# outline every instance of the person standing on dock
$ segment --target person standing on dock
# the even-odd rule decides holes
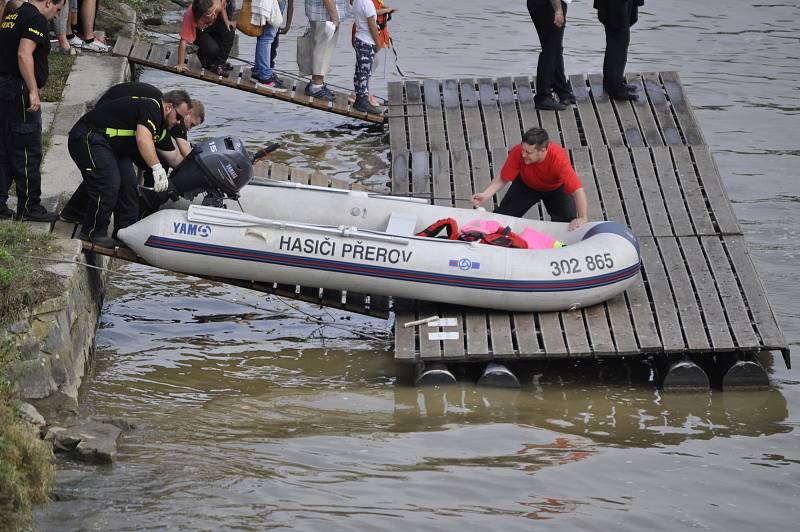
[[[226,8],[226,0],[193,0],[192,4],[185,12],[181,28],[176,70],[180,72],[189,69],[185,63],[187,44],[192,43],[198,46],[197,54],[203,68],[210,71],[219,76],[227,77],[232,67],[227,62],[235,38],[235,22],[228,20]]]
[[[638,100],[635,85],[626,84],[624,77],[624,72],[627,61],[627,56],[630,39],[630,28],[638,21],[638,8],[644,4],[644,0],[594,0],[594,6],[597,11],[598,19],[604,26],[606,38],[606,46],[603,67],[603,84],[605,92],[613,99],[621,101],[633,101]]]
[[[252,77],[256,80],[257,86],[266,88],[279,92],[287,91],[286,84],[273,72],[279,41],[279,35],[287,33],[291,27],[293,15],[293,0],[278,0],[278,6],[281,12],[284,24],[280,27],[276,27],[269,23],[267,16],[263,14],[266,10],[266,3],[272,4],[275,0],[252,0],[253,21],[258,17],[263,29],[261,35],[257,37],[255,56],[255,64],[252,69]]]
[[[64,0],[32,0],[26,3],[12,1],[7,3],[0,28],[0,219],[14,217],[21,220],[52,222],[58,218],[57,214],[49,212],[41,204],[41,175],[40,168],[43,151],[40,89],[46,84],[49,74],[48,56],[51,48],[49,37],[48,21],[52,20],[64,6]],[[17,213],[7,207],[8,192],[12,182],[16,182]]]
[[[392,13],[395,9],[383,6],[381,2],[370,0],[353,0],[354,27],[352,40],[356,55],[356,62],[354,76],[354,88],[356,96],[353,109],[375,115],[382,113],[380,109],[369,102],[369,80],[371,76],[375,54],[388,43],[382,34],[377,21],[379,15],[384,19],[383,27],[385,28],[386,20],[386,15]],[[381,5],[379,14],[377,5]]]
[[[305,0],[305,12],[310,24],[310,30],[313,36],[312,63],[313,61],[311,81],[306,87],[305,94],[314,98],[330,101],[335,101],[335,94],[323,83],[329,69],[331,60],[337,44],[341,22],[348,14],[350,5],[349,0]],[[330,34],[330,27],[333,27],[333,33]]]
[[[522,138],[522,142],[511,149],[501,171],[492,181],[483,192],[474,194],[471,199],[474,206],[478,207],[491,198],[511,180],[512,184],[494,213],[521,217],[539,201],[543,201],[552,221],[559,222],[570,222],[569,230],[576,229],[588,221],[588,206],[587,197],[580,181],[570,163],[568,154],[562,147],[550,141],[547,131],[541,128],[535,127],[525,132]]]
[[[68,147],[71,156],[80,169],[84,181],[64,208],[67,213],[82,213],[81,186],[86,191],[87,201],[80,238],[104,247],[113,248],[118,242],[107,236],[111,213],[115,218],[115,228],[119,229],[136,222],[139,216],[137,180],[131,161],[139,157],[151,168],[154,178],[154,189],[158,192],[168,189],[167,173],[158,159],[156,143],[190,111],[190,97],[184,90],[170,91],[173,96],[170,102],[163,97],[133,96],[110,100],[88,112],[74,125],[69,134]]]
[[[534,97],[535,107],[542,110],[564,110],[568,104],[575,104],[575,99],[565,75],[563,55],[563,37],[566,25],[567,7],[572,0],[527,0],[527,8],[534,24],[541,44],[541,51],[538,59],[536,81],[536,93]],[[553,91],[558,96],[558,100],[553,98]]]

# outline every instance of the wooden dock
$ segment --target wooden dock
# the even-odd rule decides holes
[[[535,80],[527,76],[394,82],[389,85],[389,117],[393,193],[429,196],[438,204],[469,208],[472,193],[483,190],[503,165],[508,151],[528,128],[538,125],[548,130],[552,139],[567,148],[588,195],[591,220],[614,220],[628,224],[640,240],[643,265],[641,280],[625,293],[601,305],[569,312],[513,313],[396,301],[395,359],[399,362],[531,361],[541,359],[631,356],[744,354],[762,351],[781,351],[789,366],[789,349],[772,312],[716,166],[676,72],[629,75],[628,81],[639,86],[639,102],[613,102],[603,93],[601,75],[570,76],[577,103],[560,112],[535,110],[533,99]],[[434,315],[453,319],[455,325],[440,327],[421,326],[404,328],[402,324]],[[541,207],[527,214],[534,219],[545,219]]]
[[[356,110],[349,101],[349,93],[336,92],[336,101],[319,100],[305,95],[306,82],[302,80],[285,78],[284,81],[290,84],[285,91],[274,91],[266,87],[258,86],[251,75],[251,67],[244,65],[237,65],[226,78],[204,70],[195,54],[187,54],[186,63],[189,69],[179,73],[175,68],[178,60],[177,45],[171,46],[153,43],[143,40],[134,40],[119,36],[112,51],[114,55],[126,57],[131,63],[173,73],[180,76],[186,76],[284,101],[293,104],[313,108],[381,125],[386,121],[383,114],[375,115]]]

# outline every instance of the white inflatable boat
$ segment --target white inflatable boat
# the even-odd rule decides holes
[[[363,192],[277,182],[247,186],[241,190],[242,213],[237,203],[228,202],[228,210],[193,205],[186,209],[164,209],[119,232],[117,237],[152,265],[180,272],[266,282],[286,283],[512,311],[549,311],[588,306],[616,296],[635,281],[640,269],[639,243],[627,227],[613,222],[591,222],[574,231],[568,231],[568,224],[520,219],[479,210],[434,206],[426,202]],[[555,249],[514,249],[472,242],[413,236],[441,218],[452,218],[461,226],[474,219],[495,220],[521,233],[526,226],[548,235],[566,245]]]

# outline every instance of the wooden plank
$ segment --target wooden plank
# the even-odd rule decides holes
[[[421,325],[418,330],[419,346],[420,358],[423,360],[440,360],[442,356],[442,351],[441,340],[430,340],[430,333],[434,331],[425,325]],[[440,316],[440,310],[438,306],[428,303],[421,303],[418,312],[419,320],[431,316]]]
[[[399,152],[393,151],[392,157],[391,176],[392,181],[391,188],[391,193],[402,195],[410,193],[409,182],[409,163],[408,159],[409,155],[407,152]]]
[[[312,98],[305,94],[305,90],[308,84],[306,80],[296,80],[296,82],[294,91],[291,95],[291,100],[301,105],[310,106]]]
[[[149,62],[155,65],[164,66],[165,61],[168,54],[168,50],[166,46],[154,44],[151,49],[149,57]]]
[[[508,151],[504,148],[496,148],[490,152],[491,156],[491,179],[499,175],[508,156]],[[494,198],[495,203],[495,207],[499,204],[507,191],[509,187],[507,185],[497,193]],[[487,204],[483,204],[487,210],[491,210],[494,208]]]
[[[416,338],[416,327],[404,327],[403,324],[417,320],[417,316],[415,310],[396,310],[395,315],[394,334],[395,338],[394,347],[395,352],[394,355],[395,360],[402,362],[412,362],[417,359]]]
[[[349,94],[343,91],[335,91],[335,99],[332,105],[333,109],[344,115],[357,114],[360,112],[350,108]]]
[[[431,192],[431,170],[429,166],[429,155],[427,151],[411,152],[411,159],[412,163],[411,166],[412,194],[417,197],[429,197]]]
[[[666,72],[661,72],[660,76],[670,103],[675,114],[679,125],[683,133],[684,140],[687,145],[694,146],[706,144],[693,112],[689,104],[685,94],[677,72],[671,71]]]
[[[701,247],[698,237],[679,237],[678,241],[686,261],[688,270],[702,310],[701,314],[705,322],[711,346],[716,351],[733,351],[735,346],[729,330],[728,323],[717,290],[714,279],[711,272],[716,268],[716,263],[708,263]]]
[[[238,86],[242,89],[248,90],[252,89],[254,91],[256,82],[252,75],[252,67],[246,67],[242,70]],[[291,91],[287,91],[288,94],[291,94]]]
[[[535,104],[533,98],[533,92],[531,88],[531,80],[526,76],[519,76],[514,78],[514,84],[516,88],[519,107],[520,111],[522,131],[526,131],[531,128],[540,126],[539,118],[535,108]]]
[[[656,325],[656,319],[643,281],[640,277],[625,293],[625,297],[634,326],[634,330],[640,351],[645,353],[662,351],[662,343]],[[612,330],[618,350],[622,351],[622,343],[629,331],[626,327],[625,322],[617,323],[613,322],[615,315],[611,313],[612,323]],[[610,305],[616,304],[617,297],[607,303]]]
[[[683,145],[683,140],[673,118],[667,99],[658,74],[654,73],[643,73],[642,77],[644,81],[646,93],[650,102],[664,139],[667,145]]]
[[[716,233],[707,208],[695,170],[694,165],[687,147],[681,146],[673,146],[671,150],[676,168],[680,187],[687,203],[688,211],[693,223],[696,232],[701,235],[708,235]]]
[[[535,315],[532,313],[512,313],[513,332],[516,338],[520,358],[531,358],[540,356],[543,350],[539,344]]]
[[[516,355],[513,344],[511,325],[511,314],[507,312],[497,311],[489,311],[488,314],[490,326],[489,327],[489,333],[491,340],[491,349],[493,357],[501,357],[505,358],[512,357]]]
[[[607,148],[603,147],[590,148],[590,154],[592,158],[595,177],[599,193],[603,206],[606,219],[624,224],[628,224],[623,208],[619,190],[614,176],[614,172],[611,166],[611,162]]]
[[[297,168],[293,167],[290,170],[290,175],[289,179],[290,181],[302,184],[309,184],[311,175],[311,172]]]
[[[464,329],[465,324],[461,307],[457,307],[449,305],[442,306],[440,316],[443,318],[455,318],[457,325],[454,327],[440,327],[441,332],[458,332],[458,339],[442,340],[442,355],[444,359],[457,360],[462,360],[466,358],[467,354],[465,351],[466,333]],[[428,329],[432,331],[437,329]]]
[[[126,57],[130,54],[130,52],[133,46],[133,40],[125,36],[118,36],[117,40],[112,50],[112,54],[115,55]]]
[[[618,119],[622,129],[622,134],[625,144],[629,147],[641,147],[645,146],[645,141],[644,136],[637,119],[633,105],[634,101],[614,101],[613,104],[617,112]],[[641,94],[640,99],[645,98]],[[600,78],[602,84],[602,75]]]
[[[678,182],[677,174],[674,168],[670,151],[665,147],[650,148],[654,160],[660,189],[663,196],[671,223],[671,233],[680,236],[694,235],[694,230],[686,207],[681,189]],[[657,232],[655,234],[659,236],[667,233]]]
[[[642,199],[637,178],[631,163],[629,150],[625,148],[616,148],[612,150],[612,156],[617,179],[629,221],[628,225],[637,236],[642,235],[651,235],[652,233]]]
[[[466,140],[464,136],[464,126],[462,119],[461,105],[459,99],[459,85],[457,80],[451,79],[443,80],[442,92],[445,120],[445,128],[447,133],[448,147],[449,151],[467,150]]]
[[[493,80],[490,78],[480,78],[478,81],[478,89],[481,109],[486,131],[486,148],[490,150],[492,149],[506,146],[497,98]]]
[[[399,154],[408,151],[408,147],[405,118],[405,108],[403,100],[403,84],[399,81],[390,81],[388,84],[388,105],[389,111],[388,116],[390,143],[390,150],[393,157]]]
[[[760,345],[757,337],[738,283],[736,278],[736,274],[727,256],[720,237],[716,236],[708,237],[700,237],[700,246],[708,258],[709,268],[713,276],[717,290],[716,294],[720,297],[727,316],[726,324],[730,326],[733,337],[740,349]]]
[[[598,74],[590,74],[588,78],[591,94],[592,95],[599,119],[599,124],[603,132],[605,139],[605,144],[611,147],[621,147],[625,145],[611,100],[603,88],[603,82],[602,75]]]
[[[686,347],[682,333],[679,319],[662,260],[659,254],[655,240],[651,237],[641,237],[639,240],[645,278],[649,289],[650,297],[653,302],[662,344],[664,351],[670,353],[682,353]]]
[[[570,80],[576,100],[576,105],[581,126],[583,133],[583,145],[592,147],[597,146],[605,146],[605,140],[602,135],[591,97],[585,80],[582,75],[572,75]]]
[[[651,151],[647,148],[633,148],[631,152],[636,170],[637,181],[644,200],[644,205],[651,228],[651,234],[666,235],[672,235],[673,233],[665,204],[661,194],[661,189],[657,180],[651,157]],[[620,179],[621,186],[626,187],[625,183]]]
[[[164,63],[165,67],[170,67],[166,70],[174,72],[174,67],[178,66],[177,65],[178,57],[178,45],[167,45],[168,57]]]
[[[450,169],[450,161],[448,152],[444,151],[435,151],[431,153],[432,161],[431,169],[433,190],[433,201],[435,205],[452,207],[454,205],[453,192],[451,188]]]
[[[585,324],[583,318],[583,313],[579,310],[560,312],[560,316],[563,326],[566,338],[566,343],[570,356],[575,357],[582,357],[591,356],[591,352]]]
[[[589,220],[599,220],[603,219],[603,212],[597,185],[594,175],[588,149],[584,147],[570,149],[570,153],[574,170],[580,179],[587,196]]]
[[[538,322],[542,338],[544,352],[549,357],[563,357],[568,355],[568,351],[564,341],[562,328],[558,312],[544,312],[535,314]]]
[[[754,324],[765,347],[772,349],[787,349],[787,345],[783,335],[778,325],[762,284],[750,257],[744,237],[739,235],[733,235],[722,238],[743,291]]]
[[[558,119],[561,136],[561,145],[568,148],[577,147],[582,146],[581,139],[576,116],[576,106],[568,105],[566,109],[556,113]]]
[[[321,172],[316,170],[310,174],[309,179],[309,184],[311,185],[325,187],[329,186],[329,180],[328,176]],[[343,183],[336,183],[341,185]],[[336,188],[341,188],[340,186]]]
[[[444,127],[444,119],[439,81],[430,79],[426,79],[423,83],[423,87],[425,108],[425,112],[429,137],[430,151],[434,152],[446,150],[447,146]]]
[[[143,40],[139,40],[135,42],[132,50],[131,50],[129,58],[133,60],[141,61],[146,62],[152,43]]]
[[[693,157],[698,175],[718,228],[721,233],[736,233],[741,234],[742,230],[733,209],[717,167],[712,157],[709,146],[692,146],[689,151]]]
[[[475,193],[483,191],[488,186],[491,181],[491,172],[489,158],[489,153],[484,149],[473,149],[471,152],[471,175],[472,191]]]
[[[588,337],[592,353],[596,356],[609,356],[618,354],[615,347],[608,321],[607,307],[605,304],[594,305],[582,310],[588,333]],[[630,337],[633,338],[632,330]],[[633,342],[635,349],[635,339]]]
[[[271,163],[270,172],[269,177],[274,180],[284,181],[288,181],[291,170],[289,166],[279,163]]]
[[[489,338],[486,312],[479,310],[465,310],[465,316],[467,355],[469,357],[488,357],[489,353]]]
[[[471,208],[472,183],[471,180],[469,162],[467,152],[463,151],[451,152],[451,164],[453,180],[454,202],[456,207],[465,208]]]
[[[512,146],[521,142],[522,130],[516,104],[512,77],[502,77],[497,79],[497,97],[499,102],[503,129],[505,136],[505,146]]]
[[[459,88],[464,124],[466,132],[466,144],[469,149],[485,149],[486,144],[486,140],[484,136],[484,128],[479,105],[479,97],[474,85],[474,80],[459,80]],[[461,151],[461,150],[451,145],[451,151]]]
[[[642,131],[646,145],[651,147],[658,146],[664,146],[664,141],[655,118],[652,112],[643,80],[641,76],[628,74],[628,83],[638,87],[637,93],[639,96],[638,100],[632,102],[634,112]]]
[[[410,148],[412,152],[423,151],[428,151],[424,115],[424,108],[422,100],[421,85],[419,81],[411,80],[405,81],[405,87],[407,102],[407,114],[408,132],[410,139]]]
[[[692,284],[675,237],[660,237],[656,239],[675,301],[675,304],[679,310],[679,316],[686,344],[689,351],[698,352],[707,351],[710,346],[703,321]]]

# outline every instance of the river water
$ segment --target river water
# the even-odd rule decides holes
[[[534,369],[519,392],[495,391],[464,385],[448,390],[419,390],[396,384],[386,322],[301,305],[133,265],[114,281],[104,308],[93,367],[82,390],[81,415],[124,415],[140,427],[123,438],[117,462],[107,469],[60,462],[55,501],[36,512],[41,530],[242,529],[292,528],[302,530],[527,530],[545,527],[562,530],[786,530],[800,518],[800,385],[778,356],[769,364],[773,386],[769,391],[672,395],[659,393],[650,382],[649,368],[640,364],[555,364]],[[798,145],[800,10],[795,2],[649,0],[632,35],[629,71],[678,70],[719,167],[781,327],[794,352],[800,343],[800,314]],[[534,72],[538,42],[523,2],[431,2],[405,0],[391,25],[402,70],[412,78],[500,76]],[[389,170],[385,134],[337,117],[150,71],[142,78],[167,88],[181,85],[207,104],[207,120],[195,135],[236,134],[253,148],[275,139],[285,144],[277,160],[320,169],[338,177],[382,184]],[[570,7],[565,52],[568,73],[600,71],[604,37],[588,0],[576,0]],[[343,43],[335,55],[330,82],[350,86],[353,52]],[[279,49],[279,65],[294,65],[294,41],[305,21],[300,1],[294,27]],[[386,95],[386,81],[397,76],[393,61],[379,67],[372,84],[376,93]],[[252,57],[253,41],[242,37],[241,55]]]

